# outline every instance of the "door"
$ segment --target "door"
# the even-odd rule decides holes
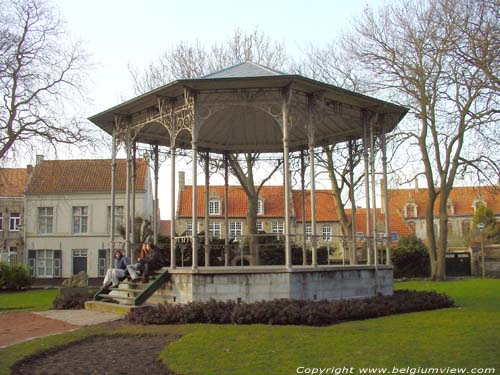
[[[466,252],[459,252],[455,253],[446,253],[446,276],[471,276],[471,268],[470,253]]]
[[[73,274],[77,274],[83,270],[86,274],[87,272],[87,250],[73,250]]]

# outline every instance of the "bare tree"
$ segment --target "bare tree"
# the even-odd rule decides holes
[[[248,33],[237,29],[227,40],[221,43],[215,43],[207,49],[198,42],[190,44],[183,41],[173,48],[163,53],[157,61],[140,72],[136,67],[129,66],[134,88],[137,94],[141,94],[176,79],[200,77],[238,63],[249,61],[264,65],[270,68],[279,69],[283,67],[287,60],[284,44],[273,41],[263,33],[257,30]],[[257,248],[252,235],[256,234],[257,212],[259,193],[262,187],[279,168],[280,163],[275,164],[268,175],[257,185],[254,174],[254,169],[259,158],[259,153],[245,153],[242,160],[238,154],[229,154],[228,159],[232,171],[237,178],[246,194],[248,203],[247,216],[247,225],[249,229],[249,245],[252,264],[256,264],[258,260]]]
[[[376,13],[367,8],[354,27],[355,31],[345,37],[343,48],[347,51],[351,51],[359,62],[359,68],[370,72],[372,88],[380,91],[393,100],[410,108],[413,115],[413,121],[407,121],[405,131],[407,138],[414,140],[423,163],[423,173],[427,180],[428,203],[425,209],[426,226],[433,279],[444,279],[448,224],[447,202],[457,174],[472,166],[479,171],[485,171],[487,166],[498,166],[498,155],[488,154],[489,163],[485,164],[484,155],[470,139],[477,131],[492,132],[498,120],[498,91],[494,81],[498,74],[498,14],[498,0],[495,7],[489,0],[427,0],[422,2],[405,1],[396,5],[385,6]],[[439,228],[436,232],[434,224],[434,209],[436,205],[438,209]],[[480,66],[476,58],[478,54],[487,58],[487,67]],[[471,37],[463,33],[474,24]],[[474,51],[472,45],[481,46]]]
[[[0,93],[1,97],[0,108],[0,160],[4,162],[8,158],[12,158],[22,151],[31,151],[33,145],[39,143],[55,147],[59,144],[90,144],[93,140],[85,123],[75,118],[66,120],[64,104],[68,104],[74,95],[80,95],[88,57],[79,44],[72,44],[67,39],[61,22],[56,11],[44,2],[39,0],[8,0],[0,5]]]

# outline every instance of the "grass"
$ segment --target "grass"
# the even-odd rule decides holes
[[[391,371],[393,367],[491,367],[500,369],[500,279],[438,282],[409,282],[396,284],[397,289],[435,290],[449,294],[456,302],[457,308],[407,314],[346,323],[327,327],[279,326],[254,325],[248,326],[216,325],[152,326],[145,327],[134,326],[112,333],[164,332],[184,335],[180,340],[164,348],[160,356],[172,370],[181,374],[296,374],[299,366],[323,368],[344,366],[351,367],[386,367]],[[40,339],[0,350],[0,374],[6,373],[13,362],[39,350],[69,342],[93,333],[105,333],[107,328],[90,327],[75,332]]]
[[[30,311],[39,311],[51,309],[53,300],[57,297],[59,290],[57,289],[48,289],[44,290],[31,290],[19,292],[0,292],[0,312]]]

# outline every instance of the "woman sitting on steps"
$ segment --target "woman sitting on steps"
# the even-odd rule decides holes
[[[138,281],[139,277],[137,271],[141,272],[142,279],[141,282],[145,283],[149,282],[149,275],[156,270],[163,267],[163,259],[159,249],[152,243],[143,243],[138,260],[137,264],[126,266],[132,280],[133,281]]]
[[[118,286],[120,279],[124,278],[126,275],[127,266],[129,265],[129,259],[122,254],[120,250],[116,250],[113,255],[114,259],[114,268],[108,269],[105,277],[103,283],[103,287],[109,287],[111,283],[112,289]]]

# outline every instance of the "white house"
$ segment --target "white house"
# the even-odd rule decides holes
[[[25,220],[25,261],[36,278],[65,278],[84,270],[92,278],[104,276],[109,260],[110,249],[111,175],[111,160],[47,160],[39,159],[27,186],[25,194],[26,203]],[[146,160],[141,159],[136,161],[136,216],[148,220],[152,220],[153,200],[150,173]],[[116,175],[116,220],[118,229],[124,223],[126,176],[126,160],[117,160]],[[117,233],[117,239],[122,237]]]

